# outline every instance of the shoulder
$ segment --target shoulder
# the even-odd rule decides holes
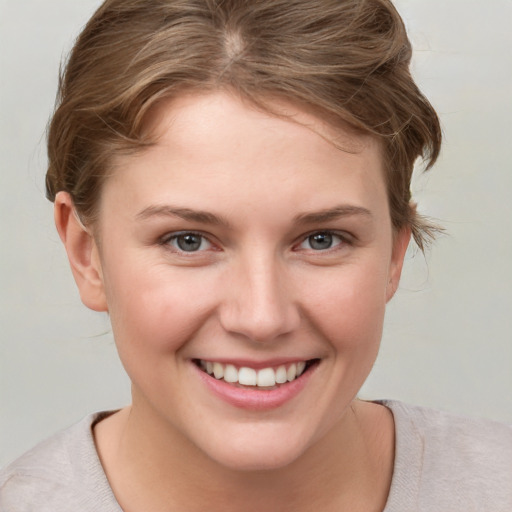
[[[37,510],[43,512],[57,512],[65,510],[96,511],[101,510],[117,512],[121,509],[114,507],[115,502],[96,451],[91,426],[109,413],[100,413],[86,417],[82,421],[42,442],[15,461],[0,472],[0,509],[4,512],[19,512],[32,511],[36,505]],[[104,501],[107,506],[98,509],[99,500]],[[113,505],[108,507],[109,501]]]
[[[382,404],[391,409],[395,422],[396,439],[395,454],[395,473],[392,484],[397,492],[405,481],[418,510],[466,510],[499,512],[512,510],[512,427],[488,420],[466,418],[427,408],[407,405],[399,402],[386,401]]]

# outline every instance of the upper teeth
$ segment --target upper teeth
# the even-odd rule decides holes
[[[288,365],[281,365],[276,368],[269,367],[257,370],[249,367],[244,367],[238,368],[231,364],[221,364],[223,363],[200,360],[200,365],[208,374],[212,375],[217,379],[223,379],[227,382],[232,383],[237,383],[247,386],[270,387],[292,381],[299,377],[304,371],[306,366],[306,362],[302,361]]]

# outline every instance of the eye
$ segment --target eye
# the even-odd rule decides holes
[[[317,232],[308,236],[298,247],[302,249],[307,249],[317,251],[322,251],[327,250],[340,245],[345,241],[341,236],[331,232]]]
[[[193,232],[183,232],[181,233],[175,233],[168,236],[163,240],[163,243],[169,245],[180,252],[195,252],[204,251],[210,249],[212,245],[203,235]]]

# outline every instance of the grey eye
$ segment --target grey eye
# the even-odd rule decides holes
[[[325,250],[331,248],[333,244],[333,235],[329,233],[316,233],[316,234],[309,236],[307,240],[308,240],[310,247],[315,250]]]
[[[325,232],[317,232],[312,234],[304,239],[304,241],[300,244],[300,248],[308,250],[321,251],[327,250],[342,244],[344,240],[342,236],[327,231]]]
[[[170,245],[181,251],[186,252],[195,252],[208,249],[210,247],[210,243],[201,235],[196,233],[185,233],[173,236],[169,241]]]

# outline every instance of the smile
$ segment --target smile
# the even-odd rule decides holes
[[[319,360],[299,361],[294,363],[280,365],[276,367],[268,367],[257,369],[246,366],[238,367],[233,364],[227,364],[211,361],[200,360],[195,360],[195,364],[204,372],[218,380],[222,380],[227,383],[263,388],[272,388],[277,385],[292,382],[297,379],[314,364]]]

